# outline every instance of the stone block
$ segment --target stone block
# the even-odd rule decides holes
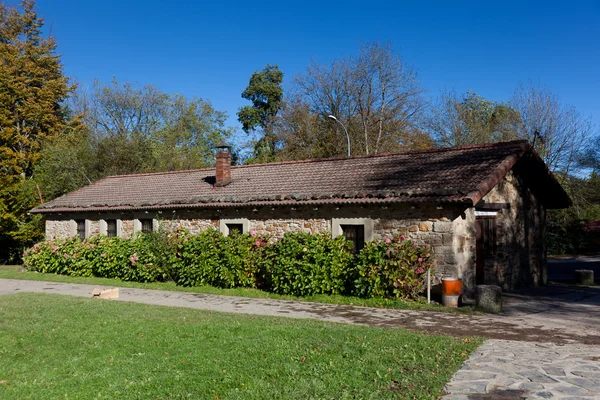
[[[409,232],[417,232],[419,231],[419,227],[416,225],[411,225],[413,226],[409,226],[408,229]]]
[[[434,232],[452,232],[452,223],[448,222],[434,222],[433,224],[433,228]]]
[[[427,232],[431,231],[432,227],[432,223],[430,222],[422,222],[420,223],[419,224],[419,230],[423,232]]]
[[[574,274],[575,283],[579,285],[594,285],[594,271],[592,270],[576,270],[575,269]]]
[[[119,288],[113,288],[104,290],[98,289],[100,288],[95,288],[92,292],[93,297],[96,297],[102,299],[115,299],[119,297]]]
[[[442,241],[444,246],[449,246],[453,245],[453,237],[452,233],[443,233],[442,236]]]
[[[476,306],[482,310],[486,312],[498,313],[502,311],[502,290],[499,286],[493,285],[478,285],[476,288]]]

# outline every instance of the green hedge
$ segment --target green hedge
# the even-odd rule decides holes
[[[183,229],[168,233],[162,232],[135,235],[132,239],[111,238],[96,236],[81,242],[78,238],[59,239],[38,243],[24,253],[23,257],[26,268],[33,271],[79,276],[115,278],[127,281],[149,282],[171,280],[182,286],[208,285],[225,288],[244,287],[260,289],[275,293],[302,296],[321,294],[344,294],[365,297],[388,297],[415,298],[422,292],[425,272],[430,266],[430,249],[426,246],[417,246],[402,237],[370,242],[355,256],[350,252],[351,244],[342,237],[332,238],[327,234],[288,233],[280,240],[254,234],[236,234],[226,237],[215,230],[209,230],[193,235]]]

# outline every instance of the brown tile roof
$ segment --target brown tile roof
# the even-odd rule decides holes
[[[409,202],[462,203],[475,204],[527,153],[535,155],[526,140],[456,148],[333,159],[326,159],[237,166],[231,168],[232,183],[223,187],[214,187],[215,168],[197,170],[117,176],[108,177],[35,208],[31,212],[52,212],[94,210],[116,210],[256,205],[288,204]],[[565,192],[547,170],[541,169],[542,176],[534,179],[546,182],[556,192]],[[536,163],[545,167],[538,156]]]

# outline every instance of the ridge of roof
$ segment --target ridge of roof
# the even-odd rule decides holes
[[[297,160],[281,161],[268,163],[248,164],[231,166],[231,169],[240,169],[262,167],[268,166],[269,167],[283,165],[289,165],[326,162],[355,160],[359,159],[380,158],[385,157],[407,155],[447,152],[496,147],[506,147],[510,145],[523,144],[528,146],[528,140],[515,140],[513,141],[479,144],[453,147],[447,147],[433,148],[421,150],[413,150],[400,152],[369,154],[371,155],[359,155],[348,157],[334,157],[314,159]],[[105,179],[109,179],[142,176],[163,175],[185,173],[189,173],[214,171],[216,167],[208,167],[196,169],[171,171],[153,172],[131,174],[113,175],[100,179],[94,183],[99,182]]]

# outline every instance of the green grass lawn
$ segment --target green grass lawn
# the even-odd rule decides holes
[[[424,310],[465,313],[470,314],[478,312],[471,307],[451,308],[444,307],[438,304],[427,304],[424,300],[423,302],[378,298],[368,299],[338,295],[318,295],[302,297],[274,294],[256,289],[243,288],[225,289],[208,286],[194,287],[177,286],[174,282],[163,282],[143,283],[122,281],[117,279],[77,277],[73,277],[64,275],[29,272],[18,266],[0,266],[0,279],[12,279],[33,280],[110,286],[189,292],[220,295],[237,296],[256,298],[265,298],[316,302],[334,304],[344,304],[370,307],[404,309]]]
[[[471,352],[480,344],[481,340],[427,335],[395,329],[373,328],[316,321],[208,312],[182,308],[174,308],[55,295],[25,293],[0,296],[0,398],[5,399],[374,399],[434,399],[442,393],[443,386]]]

